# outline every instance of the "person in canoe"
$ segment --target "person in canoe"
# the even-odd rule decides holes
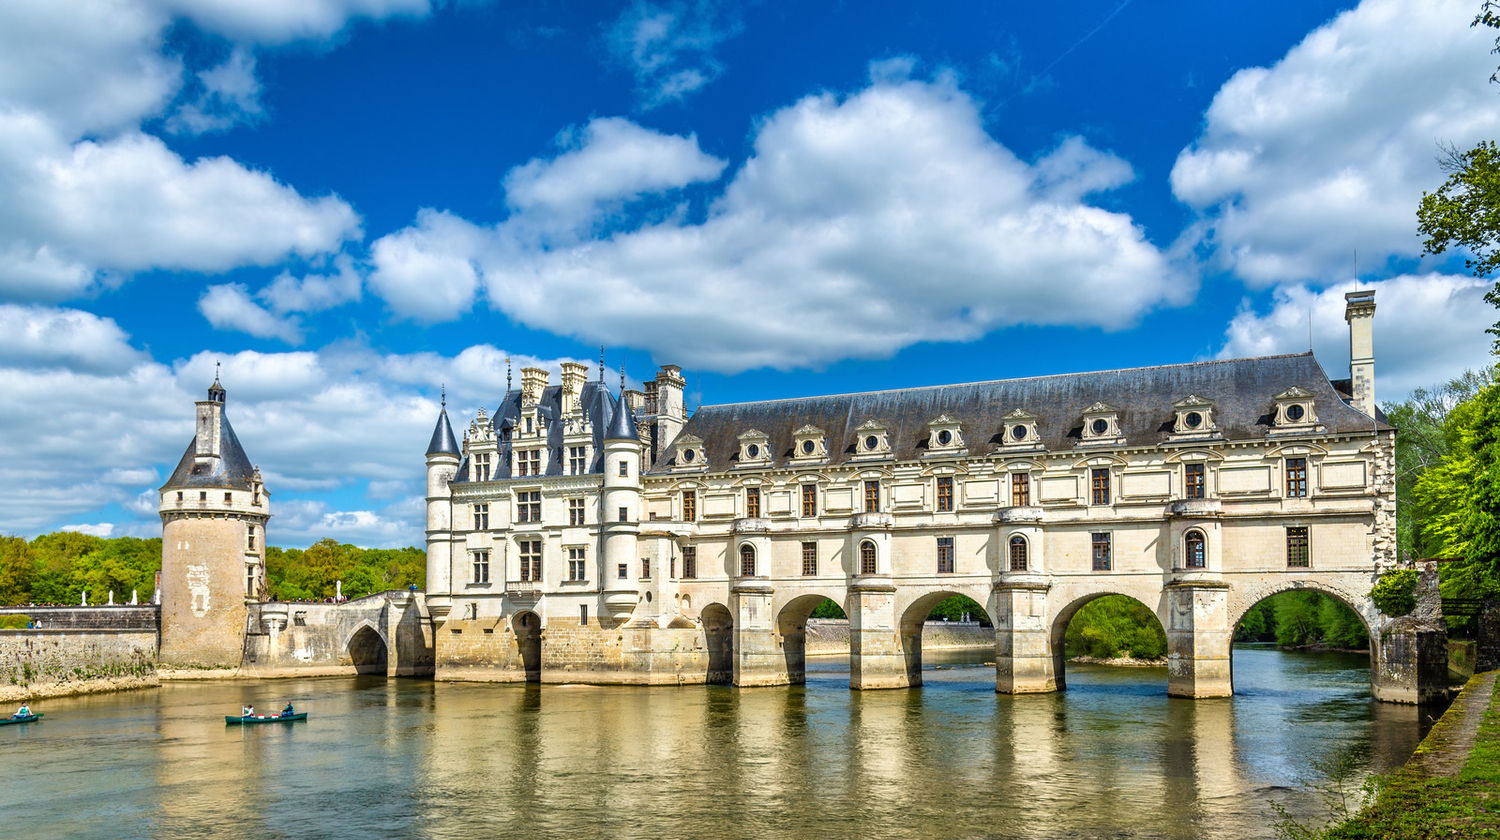
[[[242,717],[250,717],[254,716],[254,710],[253,705],[246,704],[242,708]]]
[[[28,717],[33,714],[28,705],[23,703],[13,717],[18,718]]]
[[[288,702],[281,712],[281,716],[286,717],[293,716],[295,713],[292,702]]]

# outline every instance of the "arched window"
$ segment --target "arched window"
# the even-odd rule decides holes
[[[874,543],[868,540],[861,543],[860,550],[860,573],[866,575],[877,573],[877,564],[876,551]]]
[[[740,549],[741,576],[750,577],[756,575],[756,565],[755,550],[753,546],[749,544],[743,544]]]
[[[1028,547],[1026,539],[1019,535],[1015,535],[1009,540],[1010,566],[1010,571],[1028,571]]]
[[[1201,569],[1206,568],[1206,561],[1205,538],[1201,531],[1194,530],[1187,532],[1185,539],[1185,564],[1187,568]]]

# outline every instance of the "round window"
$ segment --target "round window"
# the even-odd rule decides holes
[[[747,455],[751,458],[758,458],[760,453],[759,445],[751,444],[747,448]]]
[[[683,453],[683,459],[685,463],[691,463],[695,458],[696,454],[694,450],[690,449],[686,449]]]
[[[815,452],[816,446],[815,442],[811,440],[804,440],[801,447],[803,454],[810,455]]]
[[[1295,404],[1288,407],[1285,412],[1288,419],[1293,422],[1300,421],[1304,416],[1305,412],[1303,406],[1299,404]]]
[[[879,440],[877,436],[871,435],[865,439],[865,446],[867,450],[874,450],[878,448],[879,444]]]
[[[1108,431],[1109,425],[1108,421],[1101,418],[1093,421],[1091,425],[1092,432],[1096,435],[1103,435]]]
[[[943,430],[938,433],[937,437],[939,445],[946,446],[952,442],[953,437],[951,431],[947,430]]]
[[[1023,440],[1027,438],[1028,434],[1028,430],[1026,426],[1022,425],[1018,425],[1012,428],[1012,435],[1015,440]]]
[[[1197,428],[1202,424],[1203,420],[1202,415],[1197,412],[1188,412],[1184,419],[1185,425],[1189,428]]]

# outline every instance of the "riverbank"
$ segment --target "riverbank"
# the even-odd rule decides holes
[[[1374,802],[1358,815],[1317,835],[1326,840],[1365,840],[1369,838],[1500,838],[1500,700],[1494,691],[1499,672],[1492,671],[1472,677],[1444,715],[1423,740],[1405,766],[1384,781]]]
[[[1166,667],[1168,663],[1167,658],[1153,658],[1115,657],[1109,658],[1086,656],[1076,656],[1068,659],[1068,663],[1092,664],[1119,667]]]

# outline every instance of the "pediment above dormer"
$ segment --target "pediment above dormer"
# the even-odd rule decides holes
[[[1004,415],[1001,439],[1003,448],[1033,448],[1041,445],[1038,428],[1039,416],[1023,409],[1017,408]]]
[[[707,459],[702,439],[694,435],[686,434],[678,436],[673,445],[674,451],[674,466],[678,469],[696,469],[707,468]]]
[[[961,424],[946,414],[943,414],[929,421],[928,426],[927,448],[930,453],[950,453],[962,450],[965,445],[963,438]]]
[[[873,419],[865,422],[856,428],[855,457],[868,457],[888,455],[892,451],[890,447],[888,425]]]
[[[739,447],[738,460],[740,465],[769,463],[771,455],[768,444],[769,436],[765,433],[756,429],[750,429],[738,435]]]
[[[806,461],[827,458],[827,436],[824,430],[808,423],[793,432],[792,459]]]

